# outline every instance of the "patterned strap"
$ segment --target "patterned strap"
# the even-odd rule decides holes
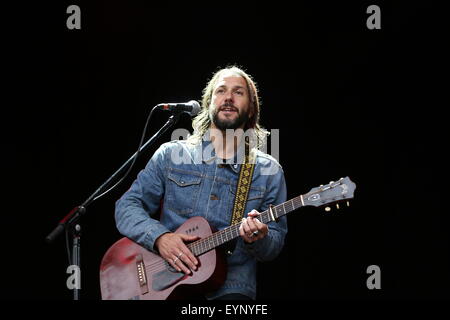
[[[241,166],[237,186],[233,209],[230,225],[232,225],[240,223],[244,215],[244,212],[248,196],[254,170],[256,157],[255,149],[252,149],[252,152],[248,152],[248,144],[246,143],[245,161]]]

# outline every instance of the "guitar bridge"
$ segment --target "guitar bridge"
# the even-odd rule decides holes
[[[144,265],[142,254],[138,254],[136,257],[136,264],[138,281],[141,293],[142,294],[148,293],[147,274],[146,276],[145,263]]]

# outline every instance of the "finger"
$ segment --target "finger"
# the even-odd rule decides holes
[[[243,218],[242,223],[243,230],[246,235],[251,234],[250,226],[249,225],[247,220],[248,220],[247,218]]]
[[[251,243],[257,240],[256,236],[254,235],[250,225],[249,218],[246,218],[243,224],[244,240],[249,243]]]
[[[252,217],[256,217],[260,215],[261,213],[260,214],[257,210],[253,209],[252,211],[248,213],[248,216]]]
[[[185,255],[182,249],[180,248],[176,248],[172,253],[173,260],[175,265],[185,273],[189,274],[191,273],[190,269],[186,266],[183,260],[183,258]]]
[[[243,241],[250,242],[248,243],[252,242],[252,240],[248,235],[249,231],[246,231],[244,227],[245,225],[245,217],[244,219],[243,217],[242,222],[239,228],[239,232],[240,236],[245,240]]]
[[[245,236],[245,232],[243,227],[243,223],[242,222],[239,228],[239,234],[242,238],[243,237]]]
[[[265,224],[261,222],[257,219],[253,219],[253,223],[254,222],[256,227],[261,234],[261,232],[265,234],[266,234],[268,230],[268,226]]]
[[[255,220],[258,220],[251,217],[250,216],[247,220],[248,225],[250,229],[250,231],[251,233],[259,231],[257,226],[255,222]]]
[[[182,255],[180,256],[180,260],[191,269],[194,270],[198,269],[197,268],[197,260],[191,251],[185,246],[181,249]]]
[[[242,237],[246,243],[251,243],[255,241],[257,239],[252,235],[254,234],[247,235],[249,234],[244,233],[242,236]]]
[[[260,232],[255,223],[255,221],[254,219],[250,217],[251,218],[247,218],[247,222],[249,229],[249,233],[248,231],[247,235],[250,239],[251,237],[253,241],[257,240],[260,233]]]
[[[186,245],[184,242],[182,244],[182,252],[183,252],[185,256],[183,260],[185,263],[189,265],[191,269],[196,270],[196,266],[198,265],[198,261],[197,259],[191,251]],[[193,241],[201,238],[198,236],[192,236],[181,234],[181,237],[183,241]]]
[[[175,259],[177,258],[167,258],[166,261],[175,269],[179,272],[181,272],[181,268],[177,265]]]
[[[179,258],[174,260],[176,261],[175,263],[181,270],[183,273],[187,274],[191,274],[192,272],[183,262],[183,261]]]
[[[267,224],[265,224],[261,222],[258,221],[254,223],[257,225],[259,231],[260,237],[260,239],[266,237],[268,234],[270,230]]]

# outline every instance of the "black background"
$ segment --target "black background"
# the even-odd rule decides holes
[[[445,199],[444,154],[448,144],[444,134],[447,80],[445,43],[448,39],[442,8],[431,2],[385,4],[380,2],[341,3],[305,2],[295,5],[249,3],[187,4],[149,4],[145,2],[63,1],[58,4],[19,5],[5,11],[6,32],[4,52],[3,138],[4,160],[2,231],[2,299],[70,300],[72,296],[66,285],[68,260],[63,235],[52,245],[44,243],[45,237],[72,208],[80,204],[136,150],[148,112],[158,103],[198,100],[207,81],[219,67],[237,63],[256,79],[262,101],[261,122],[267,129],[280,129],[280,160],[286,175],[289,199],[313,188],[348,175],[358,188],[350,207],[329,212],[316,208],[304,208],[288,215],[289,231],[284,250],[276,260],[260,265],[258,299],[398,300],[403,299],[448,299],[450,283],[448,220],[443,204]],[[82,299],[100,300],[98,272],[101,259],[108,247],[121,237],[114,225],[114,202],[128,187],[155,149],[156,145],[142,155],[131,174],[118,188],[91,205],[82,221]],[[66,7],[75,3],[81,7],[81,30],[68,30]],[[366,9],[372,3],[381,7],[381,30],[368,30]],[[366,268],[377,264],[381,269],[381,290],[368,290]],[[164,123],[169,114],[159,112],[150,125],[147,137]],[[190,129],[190,119],[185,115],[176,126]],[[169,132],[159,140],[158,145],[170,139]]]

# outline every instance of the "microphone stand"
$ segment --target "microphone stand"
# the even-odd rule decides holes
[[[80,217],[86,213],[86,208],[94,201],[96,196],[106,188],[128,165],[137,155],[139,153],[147,148],[169,128],[175,124],[178,121],[182,111],[174,111],[173,115],[169,117],[168,121],[137,151],[115,172],[91,195],[80,205],[74,208],[60,221],[56,227],[46,238],[46,243],[51,243],[61,234],[63,230],[70,231],[73,239],[72,254],[72,265],[74,265],[76,270],[80,271],[80,253],[81,227],[79,223]],[[73,287],[73,294],[74,300],[79,300],[80,296],[80,288]],[[80,278],[75,282],[81,284],[81,280]],[[79,271],[77,275],[81,275]]]

